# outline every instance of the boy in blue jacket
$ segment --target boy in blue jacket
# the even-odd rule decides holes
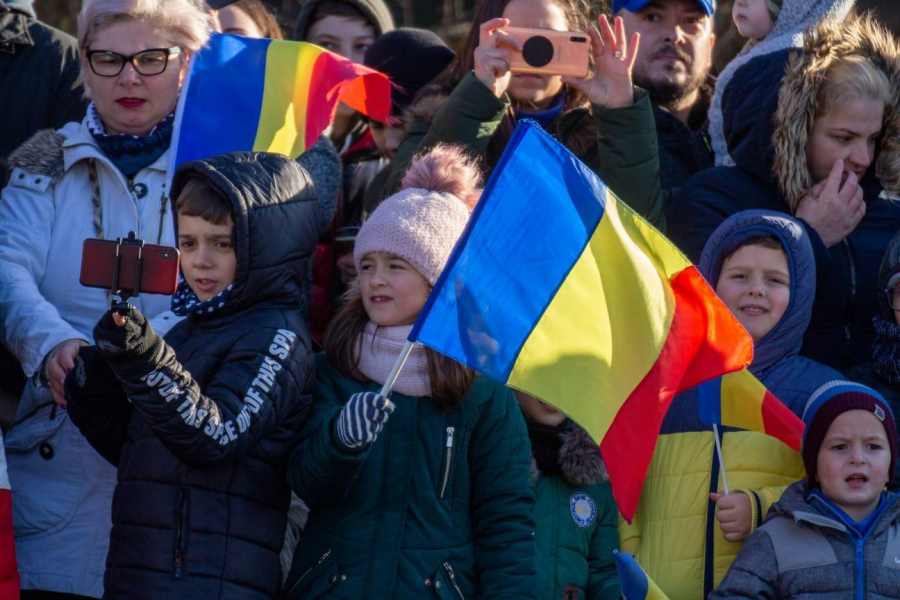
[[[842,381],[824,385],[811,396],[804,413],[805,429],[802,452],[808,479],[792,484],[770,511],[765,523],[747,540],[722,583],[709,598],[797,598],[801,597],[856,598],[900,598],[900,505],[896,494],[883,490],[893,477],[898,451],[895,423],[889,404],[875,391],[859,384]]]
[[[118,469],[104,598],[165,598],[272,599],[280,585],[280,557],[290,496],[284,473],[287,456],[308,413],[313,383],[313,362],[307,330],[298,306],[305,266],[318,236],[316,195],[307,171],[289,157],[260,153],[234,153],[182,165],[172,184],[184,280],[172,300],[173,312],[186,317],[161,339],[139,311],[132,309],[126,318],[109,311],[94,328],[95,347],[84,347],[66,382],[69,415],[91,444]]]

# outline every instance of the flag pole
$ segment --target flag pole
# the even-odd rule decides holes
[[[717,424],[712,425],[713,429],[716,449],[720,466],[720,470],[725,494],[729,493],[724,463],[722,453],[719,434]]]
[[[380,392],[381,395],[387,397],[391,391],[401,370],[411,351],[415,343],[411,341],[407,341],[392,369]]]

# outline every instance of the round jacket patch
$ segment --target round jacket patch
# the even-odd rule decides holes
[[[596,517],[597,509],[594,500],[586,494],[581,492],[577,492],[570,497],[570,510],[573,518],[577,525],[581,527],[588,527],[593,523]]]

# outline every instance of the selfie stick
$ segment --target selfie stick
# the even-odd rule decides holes
[[[713,428],[716,450],[719,462],[724,491],[726,495],[729,493],[725,470],[725,467],[723,459],[718,429],[715,423],[712,426]]]
[[[380,392],[381,395],[387,397],[396,382],[396,380],[415,343],[416,342],[407,341],[392,369]]]
[[[113,273],[110,294],[119,296],[119,300],[112,301],[110,307],[122,316],[126,316],[132,307],[128,302],[130,298],[139,296],[140,290],[142,271],[142,253],[144,241],[136,238],[136,233],[130,230],[127,238],[117,237],[116,252],[113,261]],[[138,250],[137,260],[135,264],[134,285],[134,289],[129,292],[119,289],[119,274],[121,263],[121,257],[120,253],[121,247],[126,244],[137,246]]]

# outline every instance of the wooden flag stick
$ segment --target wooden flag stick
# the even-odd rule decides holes
[[[380,392],[381,395],[387,397],[391,391],[403,366],[409,355],[415,343],[416,342],[407,341],[392,369]]]
[[[716,449],[720,465],[720,469],[725,495],[729,493],[724,463],[722,453],[718,429],[715,423],[712,425],[713,429]]]

